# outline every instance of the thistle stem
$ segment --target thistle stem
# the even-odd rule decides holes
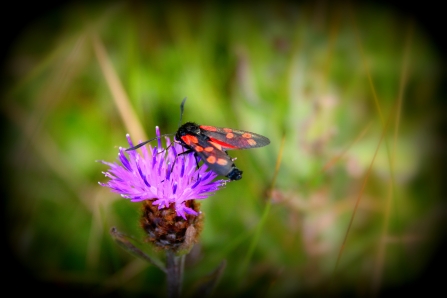
[[[183,274],[184,262],[185,255],[177,256],[171,249],[166,251],[167,260],[166,264],[167,274],[168,298],[176,298],[180,297],[181,290],[183,278]]]

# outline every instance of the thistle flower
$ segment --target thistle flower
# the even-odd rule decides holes
[[[193,154],[187,154],[177,155],[185,151],[183,147],[166,137],[166,148],[162,147],[160,138],[158,140],[158,146],[154,147],[149,145],[141,147],[142,155],[136,150],[127,151],[123,148],[119,148],[118,158],[122,164],[100,161],[111,168],[103,174],[111,180],[105,183],[99,183],[133,202],[140,202],[144,200],[141,224],[148,234],[150,240],[158,246],[174,249],[178,248],[189,235],[185,232],[191,224],[195,226],[196,232],[201,230],[199,224],[202,218],[198,202],[193,201],[205,199],[226,184],[227,180],[213,180],[218,176],[204,164],[197,168],[197,162]],[[129,135],[126,135],[130,147],[134,146]],[[160,132],[156,126],[156,136],[160,137]]]

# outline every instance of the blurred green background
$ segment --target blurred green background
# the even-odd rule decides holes
[[[95,160],[116,161],[119,146],[127,147],[126,132],[138,141],[154,137],[156,124],[164,134],[178,130],[180,101],[187,96],[183,121],[254,131],[270,138],[271,144],[264,148],[231,152],[244,176],[201,203],[205,218],[201,240],[188,257],[185,270],[184,294],[192,293],[195,283],[226,259],[227,265],[214,294],[220,296],[288,297],[296,295],[323,295],[331,293],[374,296],[421,284],[445,232],[446,204],[441,199],[441,186],[444,182],[439,126],[445,113],[442,104],[443,54],[417,20],[387,5],[280,2],[276,4],[160,4],[136,1],[60,5],[34,18],[10,44],[2,71],[2,130],[4,238],[7,254],[2,257],[13,262],[6,271],[11,280],[17,279],[47,293],[80,293],[90,296],[154,297],[165,295],[165,276],[161,271],[117,247],[108,233],[112,226],[141,241],[140,248],[163,261],[163,256],[144,243],[144,234],[138,223],[141,207],[97,185],[107,168]]]

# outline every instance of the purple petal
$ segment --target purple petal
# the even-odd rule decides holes
[[[195,189],[199,184],[202,180],[200,176],[199,176],[197,180],[193,185],[193,186],[190,187],[193,189]]]
[[[225,184],[229,180],[221,180],[213,181],[218,175],[203,165],[197,169],[198,158],[193,154],[184,154],[179,157],[178,152],[186,150],[182,146],[166,137],[166,150],[162,146],[161,138],[157,138],[158,142],[157,147],[142,147],[140,152],[136,150],[125,152],[123,148],[119,149],[118,159],[121,163],[100,162],[110,168],[103,173],[109,181],[105,183],[99,182],[101,186],[110,188],[114,192],[133,202],[137,202],[149,199],[160,209],[167,208],[175,204],[177,215],[184,218],[188,215],[198,215],[198,213],[184,204],[189,200],[199,200],[207,198]],[[125,135],[130,146],[134,148],[130,135]],[[160,136],[158,127],[155,133]]]
[[[121,162],[128,171],[132,172],[132,171],[131,167],[127,158],[120,149],[119,155],[118,153]]]

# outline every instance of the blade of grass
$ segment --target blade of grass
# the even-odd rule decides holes
[[[35,132],[33,128],[26,124],[26,118],[30,116],[16,103],[10,103],[5,109],[5,113],[10,120],[20,129],[21,129],[25,137],[29,139],[31,147],[36,151],[38,155],[57,176],[64,181],[69,189],[74,193],[75,193],[87,210],[92,211],[93,206],[91,200],[83,196],[83,185],[90,185],[85,178],[75,173],[78,173],[70,168],[70,163],[66,161],[68,157],[63,154],[52,137],[44,131],[41,131],[38,138],[32,137]],[[23,154],[17,153],[22,158]],[[30,209],[33,204],[29,204]],[[33,156],[29,154],[24,155],[28,155]]]
[[[104,297],[108,295],[113,291],[119,288],[125,284],[125,283],[144,271],[148,267],[148,263],[140,259],[137,258],[130,262],[124,267],[119,271],[106,280],[101,286],[101,288],[96,291],[93,296]]]
[[[118,110],[126,128],[135,140],[147,140],[147,137],[143,129],[140,121],[132,106],[117,74],[109,58],[106,50],[103,44],[99,38],[95,33],[92,33],[92,41],[95,53],[106,81]]]
[[[372,122],[370,122],[361,132],[352,142],[350,142],[342,152],[334,157],[326,163],[322,169],[323,172],[328,170],[331,167],[346,154],[347,151],[364,136],[369,129],[371,125]]]
[[[89,235],[86,247],[86,261],[87,267],[91,270],[97,269],[98,263],[100,259],[101,249],[101,241],[98,241],[102,236],[104,232],[104,223],[101,221],[101,217],[105,215],[101,213],[103,210],[101,200],[103,197],[104,189],[99,189],[94,192],[89,198],[91,198],[92,204],[92,219],[90,228]]]
[[[55,64],[61,66],[55,70],[59,73],[54,76],[56,79],[62,70],[66,71],[68,65],[60,65],[60,61],[61,57],[67,57],[69,61],[75,52],[79,53],[79,51],[84,44],[86,35],[82,34],[78,36],[71,36],[64,42],[62,42],[52,49],[43,57],[23,76],[8,90],[6,91],[5,98],[15,98],[19,92],[27,88],[45,72],[52,68]],[[51,82],[56,85],[60,83],[57,79]]]
[[[167,274],[167,270],[162,262],[149,256],[139,249],[131,242],[132,238],[120,232],[114,227],[112,227],[110,231],[110,233],[115,242],[129,253],[142,259],[157,267],[162,271]]]
[[[350,220],[341,246],[337,257],[336,262],[332,276],[330,281],[330,285],[334,284],[337,270],[339,263],[347,241],[347,238],[351,229],[354,218],[357,211],[360,200],[364,192],[364,190],[368,181],[370,173],[371,173],[373,165],[381,144],[385,136],[388,126],[391,121],[394,112],[391,112],[382,130],[382,132],[374,154],[367,171],[365,176],[360,190],[357,197],[353,212],[352,212]],[[396,107],[397,101],[395,105]]]
[[[329,77],[332,63],[334,55],[334,50],[337,38],[339,34],[340,23],[341,11],[340,7],[337,6],[334,12],[329,28],[329,39],[327,49],[327,55],[325,60],[323,73],[325,78],[324,80],[324,84],[323,88],[324,92],[327,92],[330,81]]]
[[[413,33],[413,23],[410,21],[404,46],[401,78],[399,84],[399,92],[397,102],[397,108],[395,120],[394,134],[392,150],[391,166],[394,168],[395,156],[396,155],[397,141],[402,109],[405,87],[407,84],[408,70],[410,58],[410,52]],[[372,283],[372,291],[374,296],[377,296],[381,283],[384,268],[385,250],[386,241],[387,237],[391,211],[391,205],[393,190],[393,184],[390,180],[390,184],[385,209],[385,213],[382,230],[381,237],[379,244],[376,260],[373,270]],[[395,211],[398,219],[398,209],[396,205]]]
[[[216,269],[206,276],[202,278],[197,282],[196,282],[194,294],[194,295],[190,297],[211,297],[211,295],[215,289],[221,278],[223,274],[227,264],[226,260],[223,260]]]
[[[57,52],[60,56],[52,58],[53,62],[58,62],[59,67],[55,67],[50,73],[49,77],[44,82],[35,96],[35,102],[32,109],[30,109],[27,116],[20,120],[24,123],[19,125],[24,127],[24,131],[26,131],[25,137],[16,150],[21,157],[20,163],[26,165],[29,161],[29,155],[25,153],[30,143],[36,143],[41,142],[40,146],[45,146],[40,137],[47,117],[54,111],[58,103],[63,100],[69,86],[72,81],[80,71],[81,66],[78,62],[85,46],[85,36],[81,35],[74,40],[72,44],[65,45],[64,49],[67,49],[67,52]],[[7,110],[9,105],[17,104],[17,100],[9,100],[3,108]],[[22,108],[17,105],[18,110]],[[13,119],[15,123],[18,120]],[[12,110],[16,108],[12,106]]]
[[[360,35],[354,15],[350,6],[348,6],[349,19],[352,24],[352,26],[357,43],[357,45],[367,76],[371,91],[373,95],[374,102],[382,125],[383,131],[386,125],[384,122],[383,115],[378,99],[369,68],[367,61],[366,56],[363,50]],[[386,137],[385,142],[386,151],[389,163],[390,172],[390,176],[389,185],[391,200],[393,199],[396,200],[395,187],[394,169],[394,165],[393,156],[390,149]],[[401,226],[399,217],[397,213],[398,208],[396,206],[396,212],[395,216],[396,224],[399,228]],[[397,99],[393,109],[391,112],[390,117],[395,109],[396,105],[398,105],[399,99]],[[401,263],[404,268],[406,264],[401,256]]]
[[[249,262],[251,259],[255,248],[259,241],[260,236],[268,215],[271,207],[271,194],[274,188],[279,170],[281,164],[285,141],[285,134],[283,134],[276,163],[275,168],[274,176],[273,176],[271,184],[268,191],[268,195],[263,214],[254,234],[247,253],[242,262],[241,271],[241,276],[243,276],[247,270]]]

